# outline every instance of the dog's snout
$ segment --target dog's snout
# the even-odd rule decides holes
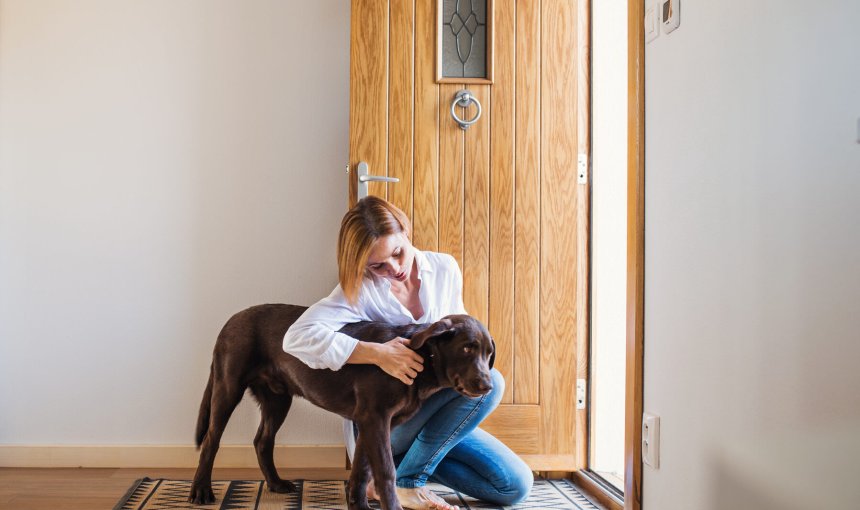
[[[476,377],[473,381],[473,387],[481,393],[485,394],[489,392],[493,389],[492,383],[489,377]]]

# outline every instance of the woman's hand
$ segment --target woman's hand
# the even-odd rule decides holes
[[[402,337],[397,337],[383,344],[359,341],[346,363],[365,364],[375,364],[388,374],[400,380],[405,384],[411,385],[419,372],[423,371],[423,358],[409,347],[410,340]]]
[[[383,344],[378,344],[378,356],[375,363],[387,373],[392,376],[402,381],[404,384],[411,385],[419,372],[423,371],[423,359],[419,354],[408,347],[410,340],[402,337],[397,337]]]

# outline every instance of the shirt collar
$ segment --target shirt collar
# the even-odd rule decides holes
[[[421,251],[415,248],[415,257],[420,278],[421,273],[428,272],[426,273],[433,272],[433,268],[431,264],[427,260],[426,255]]]

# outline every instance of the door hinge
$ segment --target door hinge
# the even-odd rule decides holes
[[[585,378],[577,379],[576,396],[576,409],[581,410],[586,408],[586,398],[587,382]]]
[[[578,176],[578,184],[588,184],[588,155],[585,153],[579,153],[578,156],[577,166]]]

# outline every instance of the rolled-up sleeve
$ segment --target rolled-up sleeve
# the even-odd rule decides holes
[[[344,325],[365,320],[354,307],[349,304],[339,285],[330,295],[312,306],[289,328],[284,337],[283,346],[284,351],[294,356],[312,368],[327,368],[333,370],[338,370],[346,363],[359,341],[339,331]]]

